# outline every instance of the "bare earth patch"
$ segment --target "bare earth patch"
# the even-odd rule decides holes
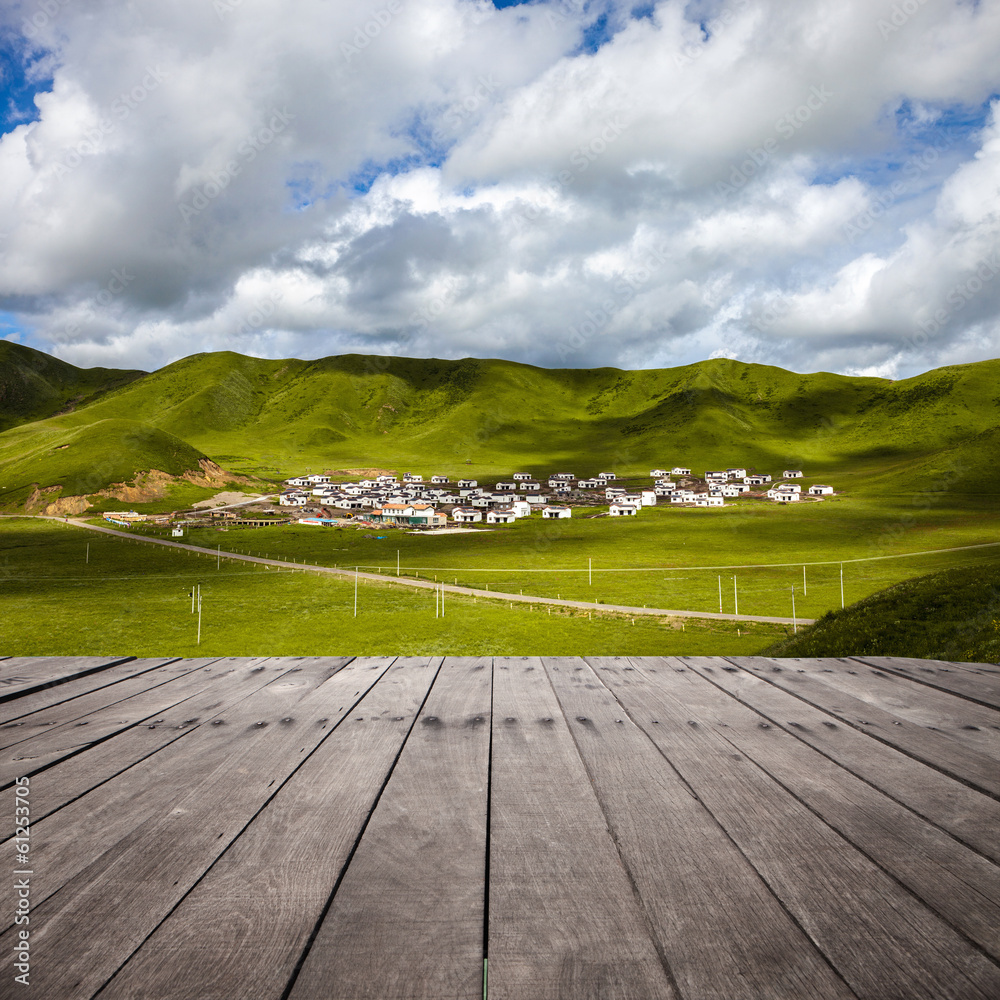
[[[192,508],[211,508],[230,505],[242,502],[248,500],[258,499],[261,494],[253,494],[230,491],[225,491],[217,494],[211,498],[194,503]]]

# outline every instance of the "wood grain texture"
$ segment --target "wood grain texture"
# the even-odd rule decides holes
[[[589,666],[575,657],[543,660],[612,832],[682,996],[721,1000],[766,996],[778,1000],[803,998],[851,998],[855,995],[841,980],[700,801],[598,678],[628,666],[620,658],[588,659]]]
[[[644,728],[829,961],[859,997],[880,1000],[984,1000],[1000,994],[1000,969],[920,902],[715,731],[713,720],[684,701],[684,688],[676,675],[689,669],[678,661],[646,659],[634,672],[601,676],[627,709],[657,715]]]
[[[483,942],[492,659],[453,658],[442,667],[312,945],[289,1000],[418,1000],[479,1000],[483,994]]]
[[[1000,863],[1000,841],[996,832],[1000,827],[1000,803],[937,771],[897,749],[873,739],[853,728],[834,721],[829,714],[756,676],[733,665],[713,667],[710,658],[682,658],[690,668],[711,677],[712,681],[773,725],[780,725],[797,738],[841,766],[996,863]]]
[[[858,661],[886,670],[890,670],[901,676],[960,696],[995,709],[1000,709],[1000,665],[990,664],[947,663],[919,659],[872,657],[858,657]]]
[[[77,753],[185,703],[212,685],[215,675],[209,666],[190,669],[175,663],[156,672],[158,683],[151,684],[147,674],[123,683],[137,689],[130,697],[127,690],[119,692],[126,696],[102,708],[95,701],[101,692],[37,713],[38,721],[24,728],[26,738],[0,750],[0,788],[9,787],[20,774],[33,776],[62,759]],[[84,701],[88,711],[81,718],[77,701]]]
[[[1000,798],[1000,769],[992,758],[969,748],[944,735],[887,712],[878,707],[831,686],[819,678],[817,672],[836,669],[822,660],[814,661],[808,670],[793,660],[782,663],[763,657],[728,658],[733,663],[813,704],[835,718],[862,731],[870,737],[894,746],[930,767],[935,768],[995,798]]]
[[[26,720],[35,713],[55,705],[70,701],[83,695],[106,688],[109,702],[116,695],[113,686],[121,681],[178,661],[177,658],[143,659],[130,659],[115,665],[87,675],[21,695],[0,707],[0,715],[5,727],[19,720]],[[212,658],[186,660],[193,668],[212,662]]]
[[[230,731],[222,757],[200,756],[200,766],[172,773],[172,781],[160,780],[169,796],[120,841],[105,844],[94,860],[32,911],[33,941],[39,970],[37,985],[45,996],[89,995],[105,983],[212,864],[294,769],[327,733],[323,718],[328,708],[323,699],[311,697],[341,666],[332,669],[321,660],[305,661],[292,673],[286,673],[217,717],[210,726],[200,726],[188,737],[192,744],[208,742],[211,731]],[[0,947],[10,944],[9,932],[0,938]],[[37,850],[35,863],[44,867],[42,852]],[[71,827],[62,834],[73,838],[76,831]]]
[[[608,830],[607,825],[556,698],[539,660],[526,658],[497,658],[494,663],[494,714],[491,801],[489,929],[488,938],[490,1000],[545,1000],[571,997],[575,1000],[663,1000],[677,995],[660,961],[643,911]]]
[[[12,657],[0,662],[0,703],[9,702],[36,691],[94,673],[134,658],[130,657]]]
[[[995,958],[1000,959],[1000,868],[797,739],[792,733],[739,703],[711,681],[727,661],[707,658],[680,658],[690,671],[673,675],[686,707],[697,711],[716,731],[852,844],[911,891],[953,927],[976,943]]]
[[[859,699],[895,717],[948,737],[975,753],[987,755],[1000,763],[1000,710],[992,709],[941,689],[914,682],[902,675],[854,660],[821,660],[822,668],[803,660],[798,667],[832,687]]]
[[[330,683],[328,698],[340,686],[343,697],[328,701],[330,734],[315,751],[101,993],[102,1000],[165,1000],[192,997],[202,1000],[275,1000],[283,996],[369,816],[437,670],[440,659],[398,659],[385,674],[374,671],[366,678],[351,667],[370,669],[373,661],[356,661]]]

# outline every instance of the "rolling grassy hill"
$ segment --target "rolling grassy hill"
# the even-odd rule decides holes
[[[1000,662],[1000,565],[951,569],[907,580],[881,591],[841,611],[830,612],[813,625],[767,649],[766,655],[788,657],[891,656],[978,662]]]
[[[777,474],[787,466],[804,468],[813,482],[832,478],[851,492],[883,495],[943,492],[1000,494],[1000,360],[943,368],[900,382],[827,374],[798,375],[778,368],[718,359],[668,370],[550,370],[499,360],[447,360],[344,356],[308,361],[255,359],[227,352],[191,356],[152,373],[82,371],[19,346],[14,354],[19,366],[45,373],[42,386],[18,395],[8,392],[0,407],[0,504],[17,510],[34,487],[60,487],[67,497],[85,481],[89,493],[152,468],[173,474],[207,456],[228,470],[277,480],[304,469],[385,468],[489,477],[520,469],[541,474],[558,468],[589,475],[610,467],[622,474],[645,474],[655,465],[685,464],[699,470],[738,464]],[[14,384],[4,359],[0,354],[0,385]],[[70,412],[57,412],[72,397],[81,400]]]

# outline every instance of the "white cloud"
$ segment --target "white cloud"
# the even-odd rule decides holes
[[[76,0],[31,27],[35,75],[53,72],[52,90],[37,96],[38,119],[0,137],[0,233],[4,233],[0,304],[35,329],[35,342],[76,363],[152,367],[195,351],[230,349],[271,356],[367,351],[440,356],[503,356],[542,364],[650,366],[732,355],[797,368],[905,373],[999,353],[1000,280],[976,276],[998,249],[1000,142],[995,116],[977,139],[955,123],[999,91],[1000,1],[917,3],[911,16],[887,0],[731,0],[727,3],[661,1],[650,18],[629,18],[630,4],[604,3],[615,35],[592,53],[576,51],[596,13],[575,0],[550,0],[498,10],[484,0],[228,0],[224,3]],[[936,139],[943,150],[911,172],[893,169]],[[14,29],[42,9],[23,2],[0,14]]]

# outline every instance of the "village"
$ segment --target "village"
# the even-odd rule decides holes
[[[345,514],[355,523],[428,529],[480,524],[500,526],[537,513],[544,519],[570,518],[575,510],[606,506],[609,517],[635,517],[644,508],[664,502],[681,507],[717,508],[738,497],[769,500],[781,504],[833,495],[833,486],[814,484],[804,492],[798,483],[782,482],[772,485],[772,477],[736,467],[695,476],[689,467],[651,469],[648,486],[633,479],[619,480],[615,472],[602,472],[591,478],[577,478],[572,472],[559,472],[537,479],[524,472],[513,472],[507,480],[481,484],[475,479],[459,479],[453,484],[446,475],[432,475],[425,483],[423,475],[407,472],[400,477],[387,473],[354,482],[334,482],[330,474],[309,474],[289,479],[278,500],[279,506],[302,509],[299,523],[320,524],[342,523]],[[784,470],[780,480],[803,479],[802,470]],[[586,516],[606,516],[603,510]]]

